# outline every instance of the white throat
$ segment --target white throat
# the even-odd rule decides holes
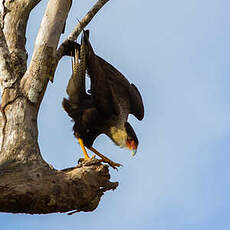
[[[127,137],[127,133],[125,129],[125,127],[118,127],[120,128],[115,127],[111,127],[110,132],[110,136],[109,134],[110,138],[114,141],[114,143],[122,148],[126,147],[127,143],[126,145]]]

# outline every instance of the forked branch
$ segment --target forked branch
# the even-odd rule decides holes
[[[60,46],[57,51],[57,58],[59,61],[64,54],[64,52],[66,45],[70,42],[68,41],[72,41],[76,40],[81,32],[89,23],[97,13],[109,0],[98,0],[96,4],[92,7],[82,19],[78,25],[76,26],[72,32],[68,37]]]
[[[57,45],[67,17],[71,4],[71,0],[61,1],[50,0],[47,7],[46,12],[42,21],[41,27],[35,43],[35,48],[31,63],[25,75],[22,80],[21,86],[30,101],[34,103],[37,103],[41,101],[43,93],[49,80],[53,81],[54,73],[56,69],[58,63],[64,53],[65,45],[70,41],[75,40],[82,30],[92,19],[96,14],[109,0],[99,0],[84,17],[81,22],[77,25],[73,31],[69,36],[62,44],[56,52]],[[58,2],[58,4],[54,4]]]
[[[32,59],[28,69],[27,66],[27,53],[25,49],[25,35],[28,17],[33,7],[41,1],[39,0],[31,0],[9,1],[0,0],[0,3],[4,1],[9,10],[4,17],[4,29],[0,29],[0,83],[3,94],[1,100],[2,105],[0,115],[0,144],[1,148],[0,157],[0,212],[25,213],[41,213],[64,212],[73,210],[86,211],[91,211],[95,209],[99,203],[101,197],[105,191],[115,189],[118,183],[113,183],[109,181],[110,177],[108,167],[97,161],[61,171],[53,169],[45,162],[40,153],[38,142],[37,113],[49,80],[52,80],[55,71],[60,58],[64,55],[63,49],[65,41],[57,51],[58,42],[71,6],[72,0],[49,0],[45,15],[44,15],[36,41]],[[110,0],[99,0],[91,10],[86,15],[70,35],[66,41],[68,42],[77,38],[81,31],[90,21],[104,4]]]

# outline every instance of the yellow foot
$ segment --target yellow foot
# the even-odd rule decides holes
[[[113,168],[117,170],[119,170],[116,168],[124,165],[117,163],[110,160],[105,159],[101,159],[100,161],[106,163],[107,163]]]
[[[79,143],[82,149],[84,156],[84,160],[86,160],[90,159],[89,155],[88,155],[86,150],[82,139],[80,138],[78,138]]]
[[[117,163],[116,163],[112,161],[108,158],[104,156],[104,155],[100,153],[95,149],[92,147],[88,148],[95,153],[95,154],[101,158],[101,162],[107,163],[113,168],[117,170],[117,167],[123,166],[121,164]]]

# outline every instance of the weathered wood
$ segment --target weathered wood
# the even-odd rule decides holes
[[[37,111],[36,106],[28,102],[26,98],[21,95],[14,95],[15,99],[9,102],[4,108],[4,113],[6,117],[6,120],[4,124],[3,139],[1,145],[0,166],[12,161],[16,161],[20,162],[24,164],[32,161],[36,161],[43,162],[41,157],[39,148],[37,140],[38,139],[37,118]],[[5,97],[2,98],[4,105],[5,103]]]
[[[7,1],[1,0],[0,2],[4,7],[5,11],[4,16],[4,20],[2,23],[4,29],[3,30],[7,43],[11,57],[11,60],[14,71],[14,75],[21,78],[24,74],[26,70],[27,54],[25,47],[26,39],[25,35],[26,31],[27,24],[30,12],[41,0],[29,0],[11,1]]]
[[[57,47],[61,33],[70,9],[71,4],[71,0],[49,0],[48,4],[36,41],[32,59],[28,69],[27,66],[27,53],[25,47],[26,40],[25,35],[28,18],[31,11],[41,0],[30,0],[10,1],[0,0],[0,85],[2,94],[1,98],[0,115],[0,212],[25,213],[33,214],[38,213],[67,212],[72,210],[87,211],[91,211],[95,209],[99,203],[100,199],[104,192],[111,189],[115,189],[118,184],[110,182],[108,166],[103,165],[96,160],[92,160],[78,167],[60,171],[54,169],[47,163],[43,159],[39,149],[38,140],[37,115],[49,79],[52,80],[58,62],[61,58],[57,58]],[[100,3],[106,0],[99,0]]]
[[[67,0],[63,1],[57,0],[50,0],[47,6],[46,11],[42,20],[38,35],[35,42],[35,46],[32,58],[30,65],[25,74],[21,82],[21,87],[24,93],[27,97],[32,103],[39,103],[42,99],[45,90],[49,79],[53,81],[53,76],[57,65],[56,56],[56,49],[66,20],[71,6],[72,0]]]
[[[57,212],[67,212],[72,210],[85,211],[92,211],[97,207],[104,192],[116,188],[118,183],[109,182],[109,175],[108,166],[95,162],[91,162],[92,165],[85,165],[74,168],[61,171],[55,170],[47,166],[42,167],[39,165],[34,163],[23,165],[14,165],[8,166],[6,170],[0,170],[0,212],[22,213],[37,214],[43,214]]]
[[[0,29],[0,88],[2,92],[5,88],[9,87],[15,82],[17,78],[13,74],[12,75],[13,71],[11,63],[11,58],[10,54],[6,41],[5,36],[3,32],[1,26]]]

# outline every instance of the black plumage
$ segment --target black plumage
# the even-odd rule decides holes
[[[116,69],[110,64],[100,57],[95,54],[88,38],[88,31],[84,31],[80,48],[76,49],[75,60],[73,66],[73,73],[69,81],[67,88],[68,99],[64,98],[63,102],[63,106],[65,110],[75,123],[73,127],[74,133],[77,138],[82,140],[84,145],[96,153],[98,153],[92,146],[96,137],[103,133],[110,137],[117,146],[130,148],[135,155],[138,144],[138,139],[132,127],[127,121],[129,114],[133,114],[137,119],[142,120],[144,116],[144,107],[140,93],[134,84],[130,84],[128,80]],[[85,70],[87,70],[91,83],[90,90],[90,94],[87,94],[85,86]],[[112,164],[115,162],[104,160],[114,167],[120,164],[114,165]]]

